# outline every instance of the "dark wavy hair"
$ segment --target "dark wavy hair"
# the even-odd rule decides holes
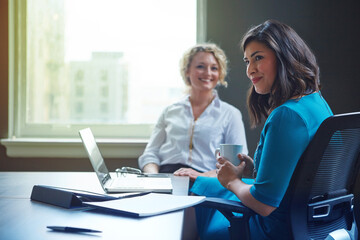
[[[263,117],[267,118],[271,111],[293,97],[307,95],[320,90],[319,69],[315,56],[305,42],[292,28],[287,25],[275,20],[268,20],[263,23],[250,29],[243,37],[241,44],[243,52],[251,41],[256,41],[264,44],[269,48],[274,51],[277,61],[277,75],[269,94],[263,95],[256,93],[254,86],[249,87],[247,101],[249,114],[252,127],[259,125]]]

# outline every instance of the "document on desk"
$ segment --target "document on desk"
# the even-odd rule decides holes
[[[150,193],[142,196],[113,200],[98,202],[83,202],[83,205],[105,210],[113,213],[117,213],[134,217],[147,217],[162,214],[179,210],[199,204],[205,200],[205,196],[183,196],[167,194],[155,193]]]

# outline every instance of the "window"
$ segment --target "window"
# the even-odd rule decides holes
[[[184,93],[184,86],[179,71],[179,61],[182,54],[186,49],[195,44],[202,31],[199,19],[202,1],[186,0],[68,0],[17,0],[9,2],[10,30],[10,78],[11,116],[9,138],[78,138],[78,129],[90,126],[97,137],[108,138],[147,138],[151,134],[151,130],[165,106],[181,97]]]

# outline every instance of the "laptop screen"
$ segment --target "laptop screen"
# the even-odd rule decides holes
[[[92,133],[90,128],[85,128],[87,129],[80,130],[79,133],[88,155],[92,165],[99,179],[103,185],[104,185],[110,176],[109,172],[106,166],[99,149],[97,146],[95,139]]]

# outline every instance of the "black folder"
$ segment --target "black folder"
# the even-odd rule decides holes
[[[70,208],[74,208],[83,207],[82,202],[85,201],[89,202],[90,201],[102,201],[119,199],[116,197],[84,191],[72,189],[62,188],[50,186],[40,185],[35,185],[32,190],[30,200],[37,201],[57,206],[70,209]]]

